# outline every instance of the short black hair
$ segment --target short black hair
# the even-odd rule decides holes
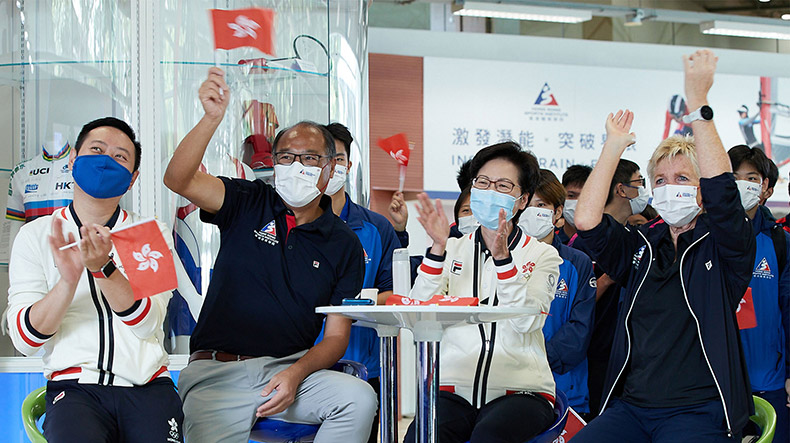
[[[138,170],[141,162],[141,143],[136,139],[136,135],[133,129],[124,121],[114,117],[104,117],[92,121],[84,125],[78,135],[75,145],[75,153],[77,155],[89,132],[100,127],[111,127],[119,130],[125,134],[133,143],[135,150],[135,155],[133,172]]]
[[[657,212],[652,206],[648,204],[645,208],[640,214],[648,221],[652,220],[658,217],[658,213]]]
[[[635,162],[625,159],[620,159],[614,173],[609,189],[609,193],[606,202],[607,205],[614,199],[614,189],[618,183],[629,184],[632,176],[635,172],[639,171],[639,166]]]
[[[768,185],[768,189],[773,189],[778,181],[779,175],[779,171],[777,166],[774,161],[768,158],[769,164]]]
[[[457,182],[459,189],[463,190],[471,186],[471,183],[473,178],[470,171],[472,160],[473,159],[469,159],[462,164],[459,169],[457,176]]]
[[[326,126],[309,120],[304,120],[279,131],[274,140],[272,147],[272,154],[277,154],[277,147],[282,136],[294,128],[304,126],[318,130],[322,134],[324,141],[324,145],[325,151],[330,158],[334,158],[336,155],[336,150],[333,135],[328,130]]]
[[[459,212],[463,201],[470,198],[471,190],[471,185],[462,190],[454,205],[454,220],[457,226],[459,219],[458,214]]]
[[[537,159],[531,152],[524,151],[518,143],[511,141],[507,141],[488,146],[478,151],[471,161],[470,170],[470,177],[477,177],[480,170],[487,162],[496,159],[504,159],[514,164],[519,172],[518,186],[522,189],[522,194],[529,194],[530,200],[534,194],[540,179],[540,170]],[[517,223],[519,215],[524,211],[520,210],[512,219]]]
[[[342,124],[335,122],[325,126],[326,128],[333,137],[333,138],[338,140],[342,142],[345,146],[346,154],[347,158],[350,154],[350,149],[354,139],[353,138],[348,128]]]
[[[569,167],[566,170],[563,174],[561,183],[564,187],[568,187],[570,185],[579,185],[583,187],[592,171],[592,167],[585,165],[576,164]]]
[[[746,145],[736,145],[729,150],[728,154],[732,167],[733,172],[735,171],[745,162],[754,167],[763,179],[769,178],[771,168],[770,164],[771,162],[762,150],[757,148],[751,148]],[[777,172],[777,181],[778,179],[778,170]]]

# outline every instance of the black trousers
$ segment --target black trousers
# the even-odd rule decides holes
[[[544,398],[527,394],[516,394],[500,397],[486,404],[480,409],[475,408],[460,396],[441,390],[437,406],[439,443],[446,443],[519,443],[523,443],[550,427],[555,420],[553,408]],[[414,443],[416,436],[416,425],[413,421],[407,432],[403,442]]]
[[[143,386],[127,387],[106,386],[89,384],[80,384],[76,381],[51,381],[47,383],[46,402],[46,415],[43,425],[44,435],[49,443],[71,442],[163,442],[176,443],[183,442],[182,428],[183,414],[180,399],[170,378],[159,378]]]

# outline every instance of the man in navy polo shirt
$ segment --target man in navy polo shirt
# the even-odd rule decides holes
[[[379,290],[377,303],[383,305],[392,293],[392,257],[394,249],[400,248],[400,242],[390,222],[383,216],[354,203],[345,191],[347,173],[351,166],[349,149],[354,139],[347,128],[339,123],[332,123],[326,127],[334,139],[336,151],[335,171],[324,193],[331,196],[333,212],[350,227],[362,243],[365,260],[364,288],[375,288]],[[352,326],[349,345],[343,358],[364,363],[368,372],[368,382],[378,394],[380,380],[379,339],[374,329],[357,326]],[[377,413],[368,443],[376,443],[378,414]]]
[[[220,227],[221,244],[205,301],[190,343],[190,363],[179,376],[179,391],[184,404],[186,438],[192,442],[247,441],[251,427],[259,417],[272,417],[293,422],[321,424],[315,442],[367,441],[376,407],[376,397],[369,385],[349,375],[327,370],[346,352],[351,322],[339,315],[327,315],[324,339],[313,346],[322,324],[322,317],[314,313],[316,306],[339,305],[343,299],[357,296],[362,286],[364,267],[362,247],[353,232],[331,211],[331,199],[322,195],[334,169],[334,141],[324,126],[305,121],[279,132],[273,143],[276,191],[259,180],[253,182],[211,176],[198,170],[206,148],[221,121],[231,96],[222,71],[213,67],[198,93],[206,114],[179,144],[167,168],[164,184],[201,208],[201,218]]]

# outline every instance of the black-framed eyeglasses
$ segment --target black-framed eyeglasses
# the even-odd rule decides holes
[[[632,188],[636,188],[640,186],[642,187],[646,187],[646,179],[644,178],[640,178],[638,179],[632,180],[622,183],[625,185]],[[636,185],[632,185],[629,183],[637,183]]]
[[[328,155],[308,154],[297,154],[289,152],[279,152],[274,155],[275,163],[279,165],[289,165],[298,159],[304,166],[318,166],[322,158],[332,158]]]
[[[473,187],[484,190],[489,188],[494,184],[494,188],[497,192],[504,193],[510,193],[514,188],[519,186],[506,179],[492,180],[485,176],[481,175],[474,178],[472,182]]]

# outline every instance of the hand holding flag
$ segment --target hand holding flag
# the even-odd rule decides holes
[[[133,292],[135,300],[137,300],[175,289],[178,285],[172,254],[156,221],[152,218],[109,231],[112,240],[100,234],[94,229],[89,230],[83,227],[83,239],[79,241],[57,248],[58,252],[79,245],[86,250],[92,250],[99,246],[110,246],[106,251],[102,251],[99,255],[104,261],[113,245],[115,248]],[[53,222],[53,234],[57,230]]]
[[[390,137],[378,140],[376,144],[400,164],[399,185],[399,192],[402,192],[404,186],[406,170],[409,161],[411,150],[411,145],[405,133],[399,133]]]

